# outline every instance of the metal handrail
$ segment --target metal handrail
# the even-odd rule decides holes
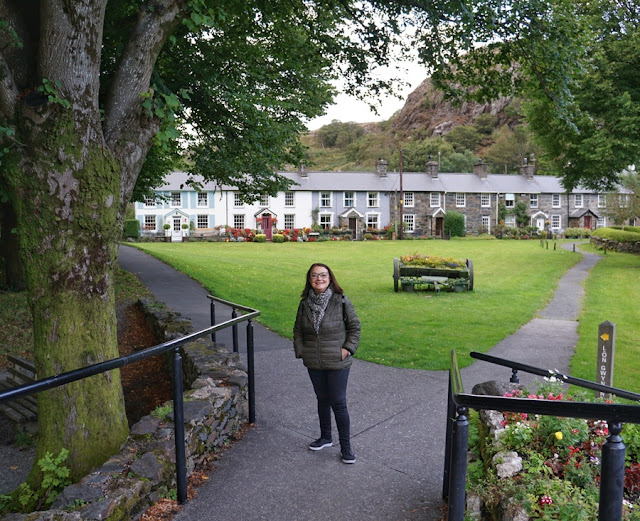
[[[255,422],[255,397],[253,353],[253,330],[252,319],[260,315],[260,311],[209,296],[210,298],[229,304],[233,307],[247,312],[247,314],[211,326],[207,328],[128,355],[48,377],[4,391],[0,391],[0,403],[27,395],[34,394],[115,369],[174,350],[172,382],[173,390],[176,467],[177,498],[180,503],[184,503],[187,497],[185,441],[184,429],[182,361],[180,347],[197,339],[229,327],[237,328],[238,323],[247,322],[248,383],[249,405],[249,423]]]
[[[599,521],[620,521],[622,517],[622,507],[625,447],[621,437],[622,423],[640,423],[640,406],[609,403],[599,403],[504,397],[468,394],[464,393],[456,356],[452,349],[449,377],[448,404],[446,434],[445,463],[443,479],[443,498],[448,498],[448,520],[453,521],[462,521],[464,515],[469,423],[467,417],[468,409],[493,410],[589,419],[604,419],[608,421],[610,434],[602,449],[602,463],[599,514]],[[555,376],[571,384],[635,400],[639,397],[636,393],[571,377],[547,370],[491,356],[473,352],[472,357],[530,373],[545,376]]]

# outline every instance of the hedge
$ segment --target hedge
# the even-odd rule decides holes
[[[629,229],[625,227],[625,230],[609,228],[599,228],[592,232],[592,237],[599,237],[608,239],[619,242],[636,242],[640,241],[640,232],[634,231],[626,231]]]

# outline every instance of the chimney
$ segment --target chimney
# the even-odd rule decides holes
[[[473,173],[477,175],[478,177],[482,179],[486,179],[487,177],[487,172],[488,164],[484,163],[482,159],[479,159],[477,163],[473,165]]]
[[[535,172],[535,168],[536,160],[534,155],[532,153],[530,163],[526,157],[523,159],[523,163],[520,169],[520,173],[529,180],[533,180],[533,177]]]
[[[379,175],[382,178],[386,178],[387,174],[388,162],[381,158],[377,161],[376,166],[376,171]]]
[[[301,176],[301,177],[306,178],[308,177],[308,172],[305,164],[303,163],[301,163],[299,168],[299,172]]]
[[[432,156],[430,156],[430,160],[429,161],[426,165],[426,173],[430,175],[433,179],[437,179],[438,177],[438,168],[439,166],[437,161],[434,161]]]

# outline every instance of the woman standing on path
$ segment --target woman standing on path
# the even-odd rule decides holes
[[[350,421],[346,400],[346,392],[349,370],[352,363],[352,357],[358,346],[360,335],[360,323],[352,303],[344,294],[333,273],[327,265],[314,262],[307,272],[305,288],[302,293],[294,327],[294,348],[296,357],[301,358],[308,371],[317,399],[317,404],[320,427],[320,438],[309,444],[309,449],[317,451],[332,446],[331,410],[333,410],[338,431],[341,450],[341,458],[344,463],[355,463],[355,457],[350,445]]]

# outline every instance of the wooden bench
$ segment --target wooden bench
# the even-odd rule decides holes
[[[33,363],[13,355],[8,355],[7,358],[10,363],[8,370],[8,374],[4,380],[0,379],[0,390],[8,390],[25,384],[32,383],[36,380],[35,369]],[[0,409],[8,417],[19,424],[23,424],[37,421],[37,400],[35,396],[31,395],[0,403]]]

